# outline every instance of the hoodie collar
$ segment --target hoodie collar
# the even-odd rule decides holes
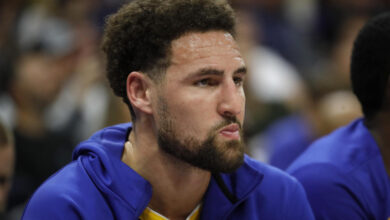
[[[152,188],[151,184],[123,162],[121,160],[124,145],[132,128],[132,123],[125,123],[103,129],[93,135],[90,139],[79,144],[73,152],[73,159],[78,161],[88,174],[94,183],[104,195],[114,212],[121,216],[114,216],[119,219],[131,219],[130,216],[138,217],[146,207],[150,200],[152,195]],[[219,174],[221,181],[217,181],[215,177],[211,178],[210,183],[203,200],[201,219],[223,219],[239,204],[248,197],[253,190],[262,182],[263,176],[259,171],[250,165],[250,160],[245,154],[244,163],[236,172],[228,174]],[[237,201],[230,200],[221,188],[221,182]]]
[[[131,123],[126,123],[106,128],[96,133],[88,140],[78,145],[73,153],[73,160],[77,159],[86,172],[108,201],[114,213],[121,216],[114,216],[118,219],[131,219],[130,216],[138,217],[146,207],[149,202],[152,195],[152,189],[151,184],[127,165],[121,161],[122,154],[124,145],[127,140],[127,134],[132,128]]]
[[[237,200],[233,201],[222,191],[221,185],[215,177],[217,175],[214,175],[210,182],[208,189],[205,195],[202,210],[202,214],[201,219],[224,219],[242,202],[260,185],[263,179],[264,175],[250,165],[249,157],[245,155],[244,164],[236,171],[230,174],[219,174],[224,184],[227,189]]]

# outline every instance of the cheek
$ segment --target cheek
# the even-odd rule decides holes
[[[175,121],[176,129],[181,133],[187,136],[197,134],[201,138],[207,134],[204,134],[209,131],[210,127],[214,125],[213,122],[215,123],[215,114],[213,110],[213,104],[210,100],[210,97],[204,97],[200,98],[196,96],[192,96],[192,98],[188,98],[181,101],[177,99],[169,108],[171,109],[170,112]]]
[[[237,97],[238,96],[239,97],[241,109],[240,113],[238,117],[244,114],[245,110],[246,101],[246,97],[245,92],[243,88],[241,88],[237,91],[238,93]]]
[[[181,121],[181,124],[183,124],[183,126],[192,126],[198,122],[203,120],[208,117],[207,116],[207,110],[201,106],[205,103],[199,102],[182,102],[177,104],[175,109],[173,110],[176,116],[175,118]]]
[[[242,113],[244,117],[245,114],[246,102],[246,98],[244,90],[242,88],[242,109],[241,113]]]

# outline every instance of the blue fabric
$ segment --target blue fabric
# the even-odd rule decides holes
[[[283,118],[277,121],[273,124],[267,130],[265,134],[267,145],[268,150],[270,153],[269,160],[269,164],[285,171],[289,165],[310,145],[315,136],[313,132],[311,127],[301,114],[295,114]]]
[[[377,219],[384,220],[390,218],[390,178],[386,172],[383,160],[381,156],[379,148],[371,134],[365,126],[362,119],[358,119],[346,126],[336,130],[332,133],[316,141],[289,167],[287,171],[294,176],[303,184],[314,212],[316,219],[330,219],[335,220],[340,219]]]
[[[152,194],[152,188],[149,183],[129,167],[121,161],[121,156],[128,131],[131,129],[131,124],[123,124],[106,128],[98,132],[88,140],[80,144],[73,153],[73,162],[68,165],[48,179],[34,194],[27,206],[22,219],[38,219],[42,220],[49,219],[65,220],[80,219],[125,219],[129,220],[138,218],[149,202]],[[211,180],[203,201],[201,219],[314,219],[303,188],[293,177],[289,176],[277,169],[254,161],[246,156],[244,165],[235,172],[230,174],[220,174],[227,187],[239,200],[234,204],[228,200],[219,187],[214,178]]]

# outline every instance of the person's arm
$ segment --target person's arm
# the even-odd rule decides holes
[[[291,173],[294,176],[301,182],[305,190],[315,216],[317,220],[338,220],[352,219],[356,220],[369,218],[365,214],[362,202],[359,200],[358,191],[352,182],[348,180],[349,177],[341,172],[333,166],[320,164],[316,165],[312,165],[301,168]]]
[[[289,196],[288,202],[286,204],[287,208],[285,210],[284,219],[291,219],[310,220],[314,220],[314,216],[306,195],[306,194],[301,184],[297,181],[293,184],[295,184],[294,188],[292,192]]]
[[[28,203],[24,211],[23,215],[22,220],[33,220],[37,219],[44,220],[49,220],[53,219],[60,220],[78,220],[83,218],[78,210],[77,204],[73,203],[71,199],[66,197],[66,196],[53,193],[45,192],[40,192],[38,191],[31,199]]]

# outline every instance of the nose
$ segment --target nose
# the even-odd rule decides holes
[[[235,84],[233,80],[229,80],[228,82],[224,83],[221,89],[220,93],[220,97],[217,108],[218,108],[218,112],[221,116],[230,118],[238,115],[244,110],[243,106],[245,103],[245,95],[242,87]]]

